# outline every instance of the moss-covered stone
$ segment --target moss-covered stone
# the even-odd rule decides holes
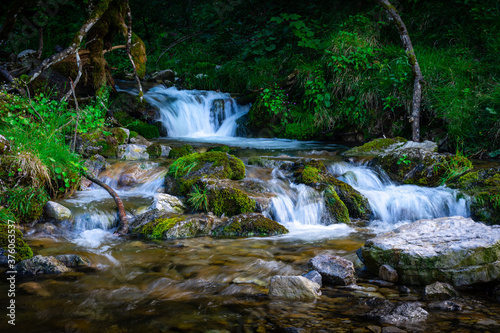
[[[413,184],[421,186],[428,186],[433,187],[443,185],[453,181],[462,174],[472,168],[472,162],[462,155],[440,154],[422,149],[411,148],[407,149],[397,150],[377,156],[371,163],[381,167],[389,176],[394,181],[406,184]]]
[[[196,152],[192,146],[188,144],[186,144],[181,147],[172,147],[169,154],[169,158],[176,159],[192,154]]]
[[[267,236],[273,236],[288,233],[288,230],[282,225],[277,222],[267,218],[258,213],[248,213],[235,216],[228,220],[226,224],[215,229],[212,235],[219,237],[244,237]]]
[[[373,140],[361,146],[355,147],[343,153],[344,156],[375,156],[379,154],[384,152],[389,149],[393,149],[402,145],[408,141],[400,136],[395,138],[381,138]]]
[[[137,132],[140,135],[147,139],[149,139],[158,138],[160,135],[158,127],[146,123],[138,120],[135,120],[135,121],[126,125],[125,127],[131,131]]]
[[[367,199],[363,195],[348,184],[343,182],[329,174],[324,177],[325,178],[324,183],[327,184],[329,189],[334,189],[338,196],[340,200],[344,203],[347,208],[350,217],[365,220],[369,219],[371,214],[371,210]]]
[[[303,169],[301,176],[301,178],[302,182],[306,184],[315,183],[319,182],[321,179],[320,170],[312,166],[308,165]]]
[[[466,194],[471,197],[471,211],[472,217],[476,220],[488,223],[500,224],[500,167],[484,169],[467,173],[454,182],[450,183],[449,186],[459,189]]]
[[[118,127],[116,128],[111,129],[111,132],[116,140],[117,140],[118,145],[120,145],[127,144],[128,142],[129,135],[127,133],[124,129]]]
[[[216,188],[209,189],[208,196],[208,202],[209,210],[213,212],[215,215],[220,216],[223,214],[226,216],[232,216],[244,213],[254,212],[256,207],[256,203],[254,199],[249,198],[248,194],[241,190],[234,188]]]
[[[153,239],[160,239],[164,238],[164,234],[177,224],[179,222],[185,219],[179,214],[168,213],[165,213],[154,216],[152,220],[146,219],[146,223],[136,226],[132,230],[132,234],[138,234],[145,237]]]
[[[4,192],[4,196],[3,200],[8,207],[9,211],[13,213],[17,221],[24,223],[32,222],[38,219],[43,213],[43,208],[50,198],[43,188],[37,188],[29,186],[24,187],[18,186],[13,188],[8,189]]]
[[[215,146],[217,147],[212,147],[207,150],[210,151],[218,151],[220,152],[231,153],[231,148],[228,146]]]
[[[330,186],[325,189],[324,195],[325,205],[330,217],[330,221],[335,222],[348,223],[350,222],[349,211],[344,203],[339,197],[333,186]]]
[[[83,156],[88,158],[96,154],[99,154],[105,157],[116,157],[118,149],[119,144],[117,139],[113,134],[109,132],[105,129],[101,130],[97,130],[92,132],[81,134],[81,139],[77,148],[78,152]]]
[[[26,243],[21,232],[17,228],[13,228],[6,224],[0,224],[0,248],[4,249],[9,255],[9,244],[11,244],[11,241],[9,241],[9,235],[12,239],[12,234],[15,237],[14,248],[15,253],[14,256],[16,262],[19,262],[25,259],[29,259],[34,255],[31,249]]]
[[[153,143],[153,144],[146,148],[148,155],[149,153],[150,158],[158,158],[162,155],[162,151],[161,144],[157,143]]]

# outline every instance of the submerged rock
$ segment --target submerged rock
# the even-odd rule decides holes
[[[87,259],[78,255],[74,254],[64,254],[62,255],[58,255],[54,257],[66,266],[72,268],[85,267],[90,266],[90,261]]]
[[[454,297],[459,296],[458,292],[449,284],[440,282],[436,282],[434,283],[426,286],[424,292],[425,298],[430,300],[447,299]]]
[[[44,217],[48,219],[53,219],[59,221],[66,220],[64,219],[69,219],[73,216],[70,210],[64,206],[58,203],[52,201],[48,201],[44,207]]]
[[[38,255],[30,259],[27,259],[22,261],[16,265],[16,269],[19,275],[27,275],[32,276],[42,274],[58,274],[67,272],[72,271],[62,263],[62,262],[51,256],[47,257]]]
[[[322,277],[320,273],[314,270],[311,271],[307,273],[302,275],[303,276],[316,283],[322,286]]]
[[[446,217],[428,220],[420,220],[403,226],[393,231],[366,241],[365,245],[361,248],[362,256],[369,272],[377,276],[381,266],[387,263],[397,270],[400,283],[407,284],[426,285],[438,281],[448,282],[455,286],[463,286],[496,280],[500,278],[500,226],[487,226],[481,223],[476,223],[472,219],[460,217]]]
[[[235,216],[231,218],[223,225],[213,231],[213,235],[220,237],[244,237],[269,236],[278,235],[288,233],[287,229],[279,223],[268,218],[259,213],[248,213]]]
[[[348,285],[355,284],[356,282],[355,272],[353,263],[350,261],[340,257],[324,254],[315,257],[308,261],[308,265],[311,270],[314,270],[320,273],[326,283],[337,285]]]
[[[271,280],[269,288],[269,297],[281,297],[291,299],[311,299],[318,298],[321,294],[320,285],[302,276],[273,276]]]
[[[127,145],[122,145],[118,146],[118,151],[117,156],[119,159],[126,160],[145,160],[149,159],[149,155],[147,151],[147,146],[145,145],[133,144],[125,144]]]

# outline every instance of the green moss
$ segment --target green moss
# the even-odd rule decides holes
[[[343,182],[329,174],[324,176],[325,180],[324,182],[328,185],[328,188],[334,189],[337,194],[339,198],[346,206],[348,211],[351,218],[357,218],[365,220],[368,219],[371,212],[367,199],[360,193],[349,185]]]
[[[132,33],[132,46],[130,51],[136,68],[136,72],[139,78],[143,79],[146,73],[146,61],[147,63],[146,49],[143,41],[134,33]]]
[[[399,137],[395,138],[382,138],[373,140],[361,146],[353,148],[345,152],[344,155],[349,156],[375,155],[383,151],[392,145],[398,143],[402,145],[408,141],[406,139]]]
[[[147,151],[150,157],[152,158],[156,158],[160,157],[162,153],[161,144],[157,143],[153,143],[153,144],[148,147],[147,146]]]
[[[267,218],[260,214],[244,214],[232,218],[227,225],[217,228],[213,234],[218,237],[244,237],[269,236],[278,235],[288,233],[288,230],[283,226],[277,222]]]
[[[172,147],[169,153],[169,158],[176,159],[192,154],[196,152],[192,146],[188,144],[186,144],[181,147]]]
[[[216,146],[218,147],[213,147],[207,150],[210,151],[218,151],[222,152],[229,153],[231,152],[231,148],[228,146]]]
[[[134,131],[130,131],[130,138],[136,138],[138,135],[138,133]]]
[[[16,218],[14,215],[11,211],[4,207],[0,206],[0,224],[6,224],[10,222],[8,221],[12,221],[16,222]]]
[[[333,186],[330,186],[325,190],[324,195],[325,203],[327,210],[330,214],[330,215],[335,221],[343,223],[350,223],[349,213],[348,209],[344,203],[339,197]]]
[[[179,222],[185,220],[179,216],[175,216],[173,217],[161,217],[156,219],[152,222],[146,225],[140,230],[140,234],[153,239],[159,239],[163,238],[164,234],[173,227]]]
[[[314,167],[307,165],[303,170],[301,177],[302,182],[306,184],[315,183],[319,182],[321,180],[320,171],[320,170]]]
[[[113,128],[111,131],[113,135],[116,140],[118,145],[122,145],[128,143],[127,140],[128,139],[127,134],[122,128]]]
[[[19,262],[25,259],[29,259],[34,255],[31,249],[26,243],[23,238],[22,233],[18,229],[14,229],[15,245],[14,249],[15,251],[14,257],[16,262]],[[0,224],[0,248],[7,250],[9,249],[9,244],[10,244],[8,235],[12,235],[11,228],[6,224]]]
[[[220,216],[223,214],[226,216],[232,216],[244,213],[253,212],[256,205],[255,200],[249,198],[247,194],[239,189],[231,188],[224,188],[222,189],[216,189],[210,190],[208,196],[209,210],[211,211],[216,215]]]
[[[243,162],[239,159],[226,153],[220,152],[207,152],[203,153],[196,153],[185,156],[178,159],[169,167],[169,175],[177,175],[177,177],[182,177],[189,173],[193,173],[203,168],[209,168],[206,173],[216,178],[223,179],[229,179],[238,180],[245,177],[245,167]],[[188,168],[188,166],[193,166],[192,168]]]
[[[126,128],[137,133],[147,139],[151,139],[160,137],[159,131],[157,127],[138,120],[135,120],[135,121],[127,125],[126,124]]]

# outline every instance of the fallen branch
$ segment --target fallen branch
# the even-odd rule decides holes
[[[106,190],[114,199],[118,209],[119,217],[121,223],[120,224],[116,232],[121,235],[127,235],[129,227],[129,222],[125,211],[124,206],[122,201],[118,195],[112,188],[101,181],[97,179],[86,173],[82,173],[85,177]]]

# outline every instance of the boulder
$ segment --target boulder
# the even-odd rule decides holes
[[[126,128],[122,127],[118,127],[111,129],[111,130],[119,145],[128,144],[130,135],[130,130]]]
[[[56,202],[50,201],[48,201],[44,207],[44,217],[48,219],[53,219],[59,221],[70,219],[72,216],[72,214],[70,210],[64,206]]]
[[[173,70],[169,69],[165,69],[167,70],[163,70],[153,73],[150,78],[153,81],[158,83],[162,83],[166,81],[174,82],[175,80],[176,74]]]
[[[72,271],[62,263],[62,262],[51,256],[47,257],[39,255],[32,258],[24,260],[20,262],[16,265],[16,269],[18,274],[32,276],[42,274],[58,274],[67,272]]]
[[[126,160],[147,160],[149,159],[149,155],[146,150],[147,150],[147,146],[145,145],[127,144],[126,145],[122,145],[118,146],[118,151],[117,156],[119,159]]]
[[[288,233],[288,230],[283,226],[277,222],[270,219],[259,213],[246,213],[231,217],[225,224],[217,228],[213,232],[213,236],[224,237],[244,237],[269,236],[278,235]]]
[[[165,145],[158,143],[153,143],[153,144],[148,147],[147,146],[147,151],[150,157],[153,158],[160,158],[158,157],[168,158],[171,148]]]
[[[74,254],[65,254],[61,255],[58,255],[54,257],[66,266],[73,268],[85,267],[90,266],[90,261],[87,259],[78,255]]]
[[[94,155],[99,154],[103,156],[108,158],[112,158],[116,157],[117,153],[118,146],[118,142],[114,135],[110,135],[110,134],[103,130],[95,130],[95,131],[82,134],[77,136],[76,145],[76,151],[84,157],[88,158]],[[66,139],[69,143],[73,140],[73,136],[67,136]]]
[[[150,209],[156,209],[162,212],[180,213],[181,215],[185,211],[185,207],[182,201],[177,197],[167,194],[156,194],[154,197],[154,203],[150,207]]]
[[[96,154],[91,157],[84,162],[84,165],[87,169],[87,173],[91,175],[96,178],[98,178],[99,174],[103,171],[110,166],[110,165],[103,156]],[[89,189],[89,188],[93,183],[83,176],[80,185],[80,190],[84,191]]]
[[[303,276],[316,283],[322,286],[322,277],[320,273],[314,270],[311,271],[307,273],[302,275]]]
[[[459,296],[459,294],[451,285],[447,283],[443,283],[438,281],[425,287],[424,294],[425,298],[429,300],[437,300],[448,299],[454,297]]]
[[[396,270],[389,265],[382,265],[379,270],[379,274],[378,276],[382,279],[389,282],[397,282],[398,280],[398,275]]]
[[[403,303],[395,307],[395,309],[388,314],[380,317],[380,320],[382,323],[405,327],[411,325],[415,325],[419,323],[426,320],[429,314],[422,308],[422,304],[418,302],[409,302],[407,303]]]
[[[202,214],[200,215],[192,215],[188,217],[184,215],[172,213],[165,213],[157,210],[153,210],[137,216],[131,225],[130,230],[132,234],[153,239],[179,239],[206,236],[212,235],[212,231],[221,225],[223,222],[215,216]]]
[[[343,258],[336,256],[332,256],[327,254],[323,254],[315,257],[309,260],[308,265],[311,270],[315,270],[320,273],[324,281],[331,284],[338,285],[348,285],[355,284],[356,280],[354,266],[352,262]]]
[[[394,138],[382,138],[376,139],[364,144],[364,145],[352,148],[342,154],[344,156],[376,156],[383,153],[393,150],[402,146],[408,141],[403,138],[398,137]]]
[[[130,138],[129,140],[130,144],[140,145],[144,145],[148,147],[153,144],[141,135],[137,135],[135,136]]]
[[[383,169],[393,181],[424,186],[438,186],[452,180],[464,172],[468,170],[472,169],[472,162],[462,155],[443,154],[437,153],[437,145],[429,141],[418,143],[410,141],[398,148],[390,150],[376,157],[370,163]]]
[[[291,299],[311,299],[318,298],[321,294],[320,285],[302,276],[273,276],[271,279],[269,289],[269,297],[279,297]]]
[[[472,218],[477,221],[481,221],[489,223],[500,224],[500,167],[496,167],[483,169],[476,171],[470,172],[462,176],[455,182],[449,184],[450,187],[457,188],[464,193],[471,197],[471,206],[470,206]]]
[[[424,219],[402,226],[395,230],[366,241],[365,245],[361,249],[362,257],[369,272],[377,276],[382,265],[389,264],[396,270],[399,276],[399,282],[404,284],[425,285],[438,281],[448,282],[454,286],[463,286],[492,281],[500,278],[500,226],[488,226],[463,217],[446,217],[434,219]]]

